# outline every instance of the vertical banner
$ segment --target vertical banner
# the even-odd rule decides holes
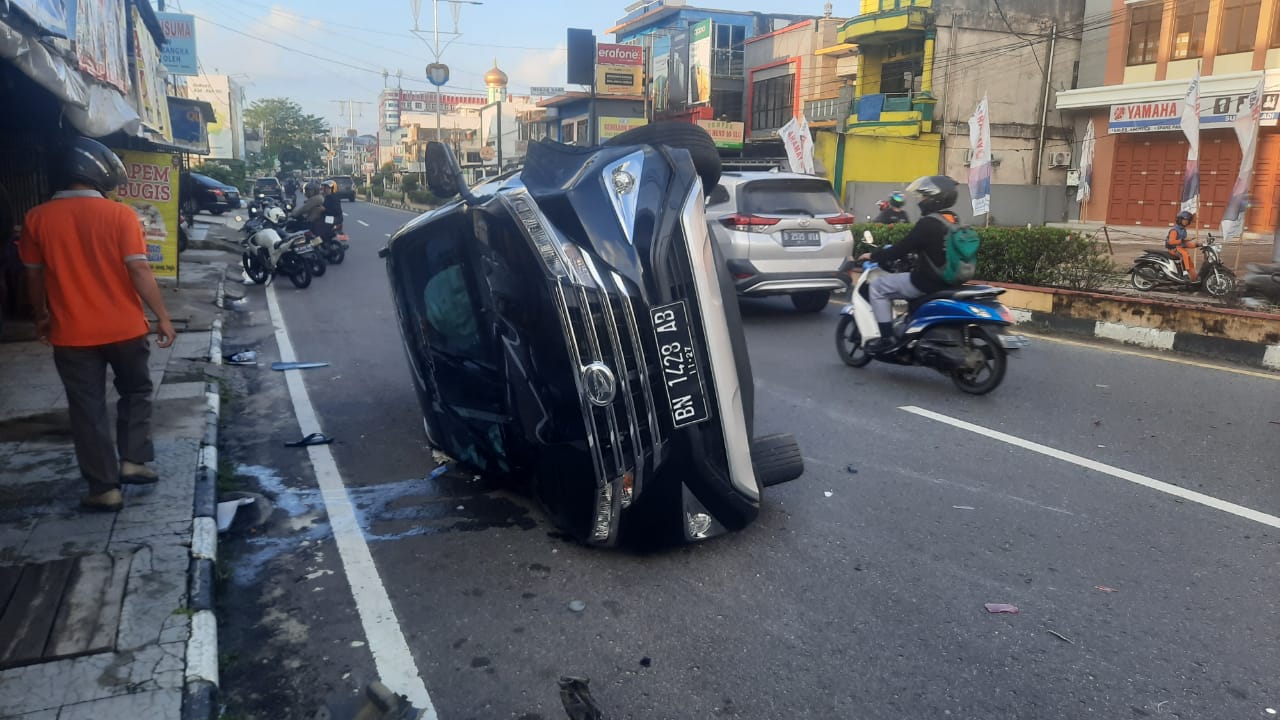
[[[709,103],[711,99],[712,30],[712,20],[706,19],[690,26],[689,59],[689,104],[702,104]]]
[[[991,153],[990,125],[987,96],[985,94],[969,120],[969,130],[971,149],[971,156],[968,180],[971,197],[973,215],[982,215],[990,212]]]
[[[778,130],[778,135],[783,142],[791,172],[807,174],[815,174],[815,168],[813,158],[813,144],[807,121],[802,115],[792,119]]]
[[[162,62],[169,73],[176,75],[191,76],[198,75],[197,54],[195,32],[195,20],[193,15],[176,13],[156,13],[166,38],[162,54]]]
[[[81,69],[96,79],[112,86],[127,94],[129,90],[127,63],[125,0],[68,0],[68,7],[74,7],[73,17],[76,55]]]
[[[1198,68],[1189,84],[1184,98],[1181,111],[1180,126],[1189,144],[1183,180],[1181,198],[1181,210],[1195,214],[1198,210],[1200,190],[1198,164],[1200,123],[1200,73]]]
[[[132,8],[133,24],[132,22],[134,55],[133,74],[133,101],[143,123],[156,139],[166,142],[172,141],[172,134],[165,83],[166,70],[160,63],[160,53],[136,8]]]
[[[117,189],[117,198],[133,207],[142,225],[148,258],[155,276],[165,278],[176,278],[178,269],[178,186],[180,167],[177,155],[124,150],[115,150],[126,166],[128,181]]]
[[[1091,184],[1094,159],[1096,148],[1096,137],[1092,118],[1089,119],[1081,149],[1081,155],[1079,167],[1079,183],[1076,196],[1077,202],[1087,203],[1091,195]]]
[[[674,111],[684,109],[688,103],[689,83],[689,35],[688,30],[683,28],[674,31],[671,36],[671,46],[670,65],[668,81],[669,94],[667,108]]]
[[[668,107],[671,54],[671,38],[665,34],[654,37],[651,49],[651,90],[654,112],[665,112]]]
[[[1258,84],[1248,97],[1244,106],[1234,122],[1234,127],[1242,152],[1241,166],[1221,223],[1221,229],[1224,241],[1241,237],[1243,233],[1245,214],[1248,205],[1250,185],[1253,173],[1261,111],[1264,80],[1260,79]]]

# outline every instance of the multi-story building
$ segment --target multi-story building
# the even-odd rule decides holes
[[[831,131],[817,131],[815,141],[819,157],[838,187],[849,181],[903,183],[921,175],[938,173],[964,178],[970,146],[968,120],[984,95],[988,98],[993,156],[993,183],[1065,185],[1067,173],[1062,153],[1069,150],[1070,123],[1058,113],[1051,90],[1071,87],[1074,66],[1080,57],[1079,33],[1084,21],[1084,0],[869,0],[861,0],[859,14],[840,27],[835,44],[817,51],[821,57],[857,58],[856,74],[846,64],[836,66],[838,79],[857,78],[853,97],[844,120]]]
[[[779,129],[802,111],[812,128],[833,127],[840,116],[842,102],[846,108],[852,98],[853,79],[839,75],[839,66],[852,67],[856,75],[856,49],[844,58],[817,53],[836,44],[836,35],[846,19],[827,16],[822,18],[801,21],[776,31],[751,38],[745,44],[746,84],[746,108],[745,122],[747,139],[756,141],[773,138]]]
[[[641,45],[644,49],[645,77],[649,78],[647,98],[649,116],[659,119],[694,121],[698,120],[742,122],[745,114],[746,42],[750,39],[814,17],[802,15],[718,10],[687,6],[683,0],[637,0],[626,7],[626,15],[607,31],[615,36],[617,43]],[[709,65],[708,72],[700,76],[690,70],[705,63]],[[710,83],[700,83],[699,77],[707,79]]]
[[[1241,151],[1231,124],[1245,97],[1263,80],[1264,92],[1251,204],[1245,218],[1245,230],[1270,233],[1280,224],[1280,111],[1280,0],[1086,0],[1086,19],[1102,19],[1085,24],[1078,88],[1058,93],[1058,107],[1075,111],[1077,139],[1091,122],[1097,135],[1090,199],[1080,211],[1081,220],[1126,225],[1164,226],[1171,223],[1178,210],[1188,145],[1178,123],[1182,99],[1198,66],[1201,74],[1200,203],[1197,226],[1218,228],[1241,162]]]

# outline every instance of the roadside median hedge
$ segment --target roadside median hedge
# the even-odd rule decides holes
[[[977,268],[977,279],[1045,287],[1059,287],[1082,290],[1092,290],[1101,287],[1114,269],[1106,249],[1086,236],[1063,229],[1044,227],[974,227],[981,240]],[[879,246],[898,242],[906,236],[913,225],[858,224],[852,227],[856,244],[855,256],[869,249],[863,246],[863,231],[869,229]]]

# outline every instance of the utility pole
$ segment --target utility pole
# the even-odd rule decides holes
[[[450,4],[454,23],[454,30],[445,34],[453,35],[443,47],[440,43],[439,12],[440,0],[432,0],[433,10],[433,40],[429,42],[423,37],[418,25],[421,0],[410,0],[414,21],[412,32],[420,38],[428,46],[433,58],[432,66],[428,68],[428,78],[435,88],[436,141],[442,141],[442,100],[441,87],[447,83],[449,74],[447,66],[442,66],[440,60],[448,46],[462,36],[458,29],[458,22],[462,5],[483,5],[477,0],[443,0]],[[443,75],[437,78],[433,71],[440,71]]]
[[[354,166],[356,154],[356,135],[350,134],[354,129],[354,118],[356,114],[356,106],[361,105],[369,105],[373,103],[348,99],[346,100],[333,100],[332,102],[339,103],[340,110],[345,106],[348,115],[349,121],[347,128],[347,133],[351,143],[351,149],[349,157],[352,165],[352,172],[354,175],[355,170]]]

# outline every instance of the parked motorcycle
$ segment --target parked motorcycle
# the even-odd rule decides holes
[[[246,274],[255,284],[264,284],[280,273],[288,276],[296,288],[304,289],[310,285],[312,277],[312,266],[311,257],[315,255],[315,250],[303,234],[286,237],[281,236],[274,225],[283,222],[283,211],[276,207],[267,211],[267,216],[253,217],[243,223],[242,262]]]
[[[908,301],[908,311],[893,320],[895,344],[877,353],[866,351],[866,343],[881,335],[869,301],[869,283],[876,277],[890,271],[907,271],[907,267],[882,268],[875,263],[866,262],[854,287],[850,304],[843,306],[835,337],[837,350],[842,360],[851,367],[860,368],[875,360],[892,364],[930,367],[950,377],[958,389],[971,394],[986,394],[1000,385],[1006,373],[1008,352],[1028,344],[1022,336],[1005,334],[1002,329],[1014,323],[1012,313],[995,299],[1006,291],[1002,288],[980,285],[967,285],[938,292]],[[866,231],[864,237],[866,245],[874,245],[873,237]]]
[[[1233,272],[1223,265],[1221,259],[1221,248],[1212,234],[1208,234],[1207,239],[1200,247],[1203,258],[1196,281],[1190,280],[1168,250],[1145,250],[1143,255],[1136,258],[1130,271],[1131,285],[1141,291],[1150,291],[1162,285],[1193,291],[1203,289],[1211,296],[1220,297],[1232,292],[1236,287],[1236,278]]]
[[[333,216],[325,216],[326,230],[323,234],[322,243],[318,248],[319,252],[328,263],[336,265],[344,262],[349,240],[348,236],[343,231],[343,224],[334,222]]]
[[[1246,296],[1243,301],[1246,306],[1253,307],[1259,307],[1268,304],[1280,305],[1280,263],[1265,264],[1257,263],[1251,263],[1246,266],[1246,272],[1241,280],[1242,290]]]

